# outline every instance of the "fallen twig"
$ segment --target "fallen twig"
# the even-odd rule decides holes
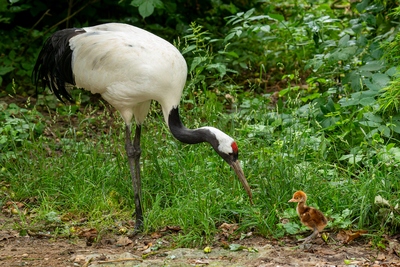
[[[99,261],[98,263],[102,264],[105,263],[119,262],[124,261],[139,261],[143,262],[143,260],[141,259],[132,258],[129,258],[125,259],[119,259],[107,261]]]

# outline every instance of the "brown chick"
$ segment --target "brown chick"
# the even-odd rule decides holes
[[[309,237],[305,238],[303,244],[308,242],[315,237],[316,234],[324,229],[327,224],[327,220],[325,216],[324,216],[322,212],[315,208],[306,206],[305,203],[307,199],[307,195],[302,191],[297,191],[293,196],[293,198],[288,202],[298,202],[296,210],[300,218],[302,223],[309,228],[314,231]]]

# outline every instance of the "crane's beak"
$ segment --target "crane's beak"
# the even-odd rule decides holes
[[[294,199],[292,199],[287,202],[296,202],[296,200]]]
[[[230,166],[232,167],[239,179],[247,193],[249,197],[250,201],[250,202],[253,206],[254,204],[252,201],[252,195],[251,190],[246,179],[243,171],[239,162],[239,160],[235,160],[237,161],[231,162]]]

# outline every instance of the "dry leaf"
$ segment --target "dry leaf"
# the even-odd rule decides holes
[[[342,230],[344,229],[340,230],[337,236],[337,239],[343,242],[343,243],[347,243],[361,236],[363,236],[361,235],[369,232],[366,230],[361,230],[361,229],[356,231],[350,230]]]
[[[120,237],[117,242],[117,244],[122,246],[126,246],[133,243],[134,242],[127,237],[125,235],[124,237]]]
[[[147,243],[147,245],[142,248],[142,250],[146,250],[151,248],[152,244],[153,243]]]
[[[6,204],[7,207],[14,207],[14,205],[18,208],[20,209],[21,208],[25,206],[23,203],[17,202],[7,201]]]
[[[237,234],[234,236],[231,235],[239,228],[239,226],[235,224],[231,224],[223,223],[219,228],[221,231],[222,229],[222,234],[227,238],[232,238],[232,237],[236,239],[239,238],[239,233],[235,233]]]
[[[381,261],[385,261],[386,259],[385,255],[383,253],[379,253],[378,257],[375,259]]]
[[[158,231],[160,232],[173,231],[180,231],[181,229],[181,227],[179,226],[166,226],[162,229]]]
[[[163,237],[161,236],[163,235],[158,232],[155,232],[151,234],[151,238],[156,239]]]
[[[74,262],[78,263],[77,262],[85,261],[85,256],[83,255],[77,255],[74,260]]]
[[[286,225],[284,224],[289,223],[289,219],[285,218],[284,218],[280,220],[283,225]]]
[[[98,231],[94,228],[92,229],[86,230],[82,230],[77,233],[77,236],[82,238],[86,238],[86,245],[91,247],[92,243],[98,235]]]
[[[208,261],[204,260],[197,260],[196,259],[195,264],[202,264],[207,265],[210,263]]]
[[[70,221],[71,220],[76,220],[77,216],[73,214],[70,212],[68,213],[67,213],[61,216],[60,219],[61,221],[66,222]]]
[[[95,228],[91,228],[93,229],[80,230],[77,234],[78,237],[85,238],[93,238],[97,237],[98,233],[98,232]]]

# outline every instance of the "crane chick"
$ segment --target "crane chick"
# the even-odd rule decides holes
[[[327,219],[322,212],[315,208],[306,206],[305,204],[307,200],[307,195],[302,191],[298,191],[294,193],[293,198],[288,202],[297,202],[298,204],[296,210],[300,218],[302,223],[309,228],[314,231],[310,236],[302,240],[304,244],[307,243],[315,237],[315,235],[322,231],[326,227],[327,223]]]

